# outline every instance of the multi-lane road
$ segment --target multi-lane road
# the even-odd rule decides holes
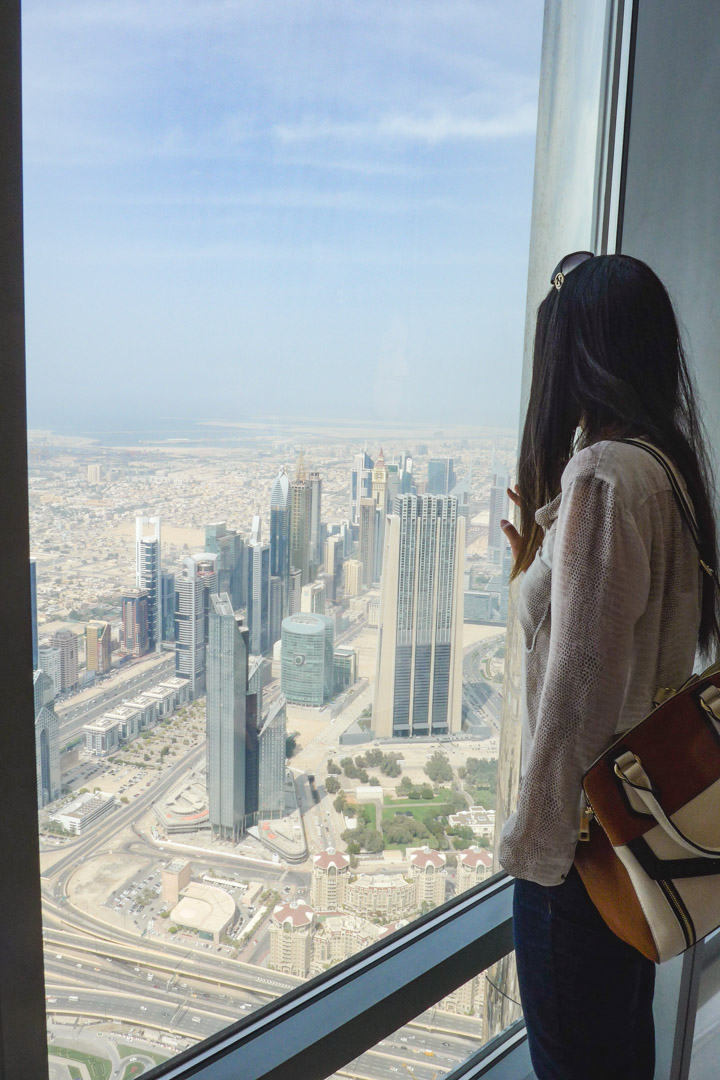
[[[302,980],[266,969],[255,962],[267,952],[267,927],[259,928],[257,945],[245,952],[248,963],[186,944],[131,933],[70,905],[67,881],[81,863],[113,851],[160,861],[163,853],[134,826],[160,797],[201,758],[205,747],[194,747],[147,790],[100,822],[88,835],[69,842],[42,874],[48,1012],[58,1019],[81,1016],[89,1021],[100,1019],[175,1037],[182,1042],[204,1039],[299,984]],[[411,1075],[420,1080],[435,1080],[473,1052],[478,1043],[478,1021],[433,1010],[373,1049],[340,1071],[340,1075],[375,1080]],[[306,868],[286,870],[214,851],[206,853],[217,873],[246,871],[248,878],[305,889],[310,881]],[[119,697],[138,691],[146,679],[158,680],[157,670],[140,675],[136,685],[124,684]],[[324,844],[333,838],[332,825],[321,817],[318,828]],[[89,716],[85,713],[67,722],[84,724]],[[111,706],[108,699],[92,707],[103,711]]]
[[[170,655],[159,660],[152,666],[132,675],[130,670],[125,678],[111,680],[106,688],[78,703],[73,703],[71,698],[66,705],[59,705],[56,709],[60,722],[60,738],[63,745],[77,736],[86,724],[130,698],[134,697],[174,674],[174,655]]]

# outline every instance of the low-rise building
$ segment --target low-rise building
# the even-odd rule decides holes
[[[124,742],[131,742],[138,736],[140,729],[141,711],[128,702],[123,702],[122,704],[105,713],[103,719],[111,719],[116,721],[118,726],[118,738]]]
[[[366,917],[376,917],[388,921],[402,918],[414,914],[417,910],[416,887],[415,882],[406,880],[402,875],[377,874],[373,875],[361,874],[349,882],[346,891],[345,905],[348,911]]]
[[[224,890],[215,886],[197,882],[190,882],[183,890],[178,902],[170,913],[170,920],[179,927],[195,930],[199,937],[219,944],[223,936],[235,920],[236,908],[234,899]]]
[[[139,730],[144,731],[149,729],[154,726],[157,721],[158,715],[158,702],[142,693],[136,697],[123,703],[137,711],[139,720]]]
[[[178,709],[190,701],[190,683],[188,679],[177,676],[170,676],[158,684],[158,688],[172,690],[174,694],[174,707]]]
[[[144,696],[157,703],[157,716],[158,720],[168,719],[173,713],[175,708],[176,691],[174,687],[168,685],[164,682],[144,692]],[[187,680],[177,680],[187,684]]]
[[[190,863],[182,858],[172,860],[162,870],[162,899],[174,905],[178,903],[181,892],[190,884],[191,870]]]
[[[57,813],[50,815],[50,820],[56,821],[68,831],[80,835],[104,816],[114,810],[117,805],[117,799],[111,794],[98,792],[94,793],[86,792],[78,797]]]
[[[332,965],[350,957],[363,948],[376,942],[384,933],[384,928],[359,916],[337,912],[327,915],[320,919],[312,940],[312,951],[311,974],[317,974]]]
[[[104,757],[116,750],[119,744],[119,720],[108,713],[83,726],[83,731],[86,752],[98,756]]]
[[[495,811],[478,805],[473,805],[468,809],[449,816],[448,821],[452,827],[465,826],[470,827],[476,836],[487,835],[491,838],[494,831],[495,819]]]
[[[357,650],[348,646],[339,646],[335,648],[333,659],[333,678],[334,694],[338,695],[354,685],[357,680],[358,658]]]

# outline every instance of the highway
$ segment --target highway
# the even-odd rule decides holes
[[[499,735],[502,707],[502,696],[499,689],[487,682],[482,668],[483,662],[488,656],[492,656],[504,637],[504,633],[497,637],[481,641],[467,649],[463,657],[463,704],[467,711],[473,713],[477,723],[488,723],[495,729],[495,733]]]
[[[151,668],[132,675],[131,670],[127,672],[128,678],[109,684],[80,703],[60,705],[55,709],[60,721],[60,735],[61,745],[65,745],[79,734],[85,724],[117,706],[125,700],[134,697],[174,674],[174,654],[161,659]]]
[[[60,1019],[79,1016],[88,1020],[116,1021],[137,1028],[169,1033],[183,1040],[202,1040],[304,981],[258,966],[268,949],[267,924],[258,927],[257,942],[247,945],[243,961],[180,942],[132,933],[69,904],[67,882],[80,864],[115,850],[142,857],[154,866],[178,850],[151,843],[135,826],[151,807],[206,752],[203,746],[191,749],[150,788],[102,820],[89,834],[67,843],[54,864],[42,872],[48,1013]],[[337,1075],[372,1080],[412,1075],[419,1080],[436,1080],[474,1051],[478,1044],[479,1021],[434,1009],[340,1071]],[[214,850],[205,856],[222,876],[246,872],[248,878],[307,890],[309,879],[307,868],[284,870]],[[320,825],[324,842],[333,836],[321,814]]]

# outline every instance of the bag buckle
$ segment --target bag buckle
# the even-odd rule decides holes
[[[582,810],[580,819],[580,823],[578,837],[578,841],[586,842],[590,840],[590,821],[594,818],[594,813],[592,809],[588,804]]]

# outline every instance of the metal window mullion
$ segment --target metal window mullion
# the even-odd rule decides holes
[[[511,903],[512,879],[499,875],[362,952],[302,986],[194,1050],[149,1075],[168,1080],[238,1080],[298,1080],[322,1080],[478,974],[512,949]]]
[[[3,617],[0,621],[0,685],[2,689],[4,753],[2,783],[4,813],[0,818],[0,851],[5,869],[0,878],[0,1072],[1,1080],[40,1080],[47,1075],[36,784],[28,518],[24,324],[21,102],[21,33],[19,0],[6,0],[0,6],[0,268],[0,355],[4,372],[0,409],[2,418],[3,462],[1,471],[3,528],[2,605]]]

